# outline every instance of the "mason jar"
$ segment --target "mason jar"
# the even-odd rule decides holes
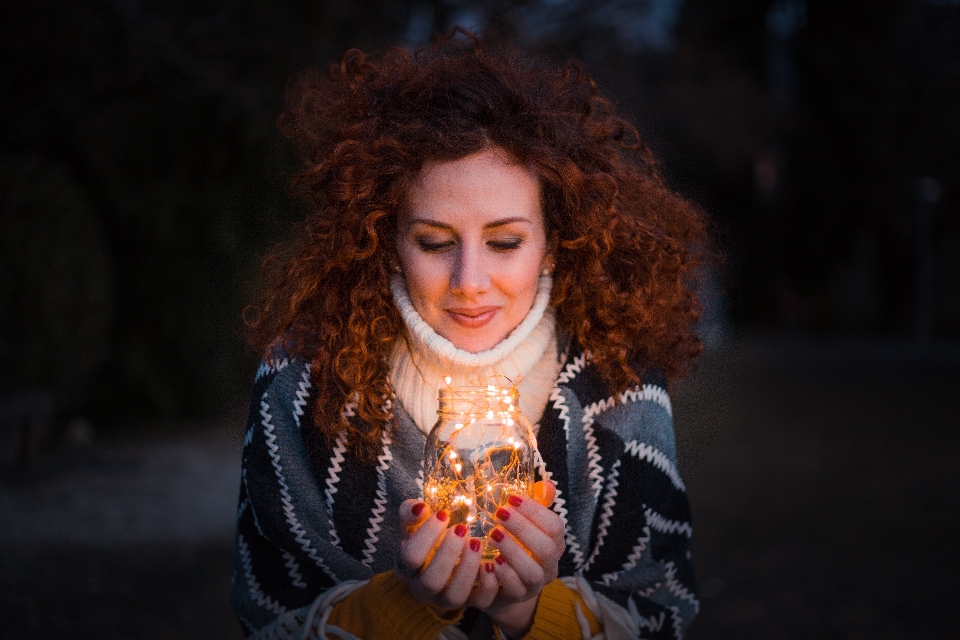
[[[496,555],[496,549],[485,539],[496,524],[494,514],[499,507],[504,505],[510,495],[532,496],[534,480],[535,437],[529,422],[519,410],[519,396],[516,386],[474,386],[444,387],[439,390],[439,418],[427,438],[425,449],[424,482],[424,500],[434,513],[444,508],[449,514],[448,527],[462,523],[467,525],[470,536],[484,539],[483,557],[488,560]]]

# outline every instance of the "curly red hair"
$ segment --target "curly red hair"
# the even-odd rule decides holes
[[[313,71],[299,76],[289,87],[287,106],[279,120],[281,131],[295,143],[306,161],[292,188],[313,206],[296,245],[266,260],[270,284],[251,324],[253,346],[268,351],[275,345],[310,362],[316,397],[313,408],[316,425],[328,439],[346,433],[355,451],[364,455],[373,450],[389,420],[388,354],[404,328],[389,288],[397,220],[408,186],[426,162],[452,161],[495,145],[534,170],[540,178],[546,226],[555,256],[555,283],[552,296],[559,328],[589,351],[602,377],[619,391],[639,382],[636,363],[659,367],[671,378],[679,377],[702,347],[693,329],[700,310],[692,287],[709,242],[701,210],[666,186],[636,128],[618,115],[577,61],[561,66],[503,44],[491,45],[447,39],[414,54],[395,48],[373,57],[352,49],[324,75]],[[359,421],[349,422],[342,416],[347,403],[355,403]]]

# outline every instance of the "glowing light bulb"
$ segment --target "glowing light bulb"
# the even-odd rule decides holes
[[[445,383],[449,386],[452,382],[452,378],[450,376],[446,376],[444,379]]]
[[[450,459],[456,459],[458,456],[456,452],[454,451],[450,451],[449,456]]]

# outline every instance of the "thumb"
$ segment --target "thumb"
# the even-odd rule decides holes
[[[413,528],[427,518],[431,513],[430,509],[423,501],[414,499],[407,499],[400,506],[399,512],[402,525],[406,528]]]
[[[548,507],[553,503],[556,495],[556,488],[555,484],[548,480],[541,480],[534,483],[533,495],[534,499],[543,506]]]

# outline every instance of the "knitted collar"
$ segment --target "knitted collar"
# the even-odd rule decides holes
[[[486,384],[497,376],[502,384],[507,381],[501,376],[514,380],[523,376],[519,386],[521,411],[533,423],[540,419],[558,370],[555,311],[548,306],[552,285],[551,276],[541,276],[533,305],[524,320],[503,340],[492,349],[474,354],[456,347],[450,341],[436,333],[416,311],[402,276],[396,275],[390,283],[395,303],[407,327],[407,340],[398,340],[390,356],[390,381],[397,398],[423,433],[428,433],[436,421],[439,388],[447,385],[445,378],[449,375],[452,385]]]

